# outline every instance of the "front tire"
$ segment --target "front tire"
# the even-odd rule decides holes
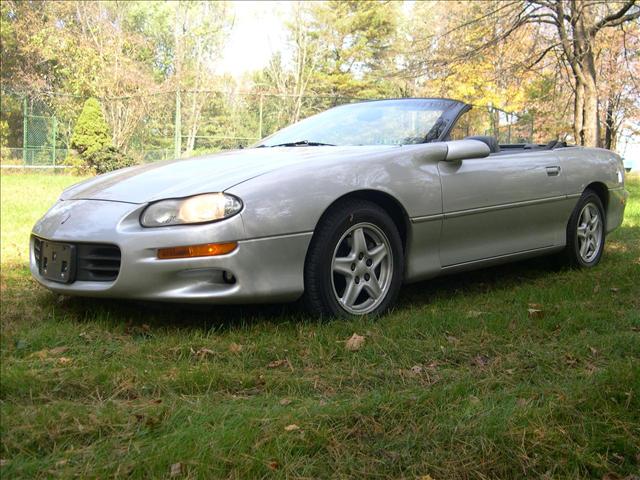
[[[604,208],[598,195],[588,188],[582,195],[572,214],[567,227],[567,236],[566,247],[563,255],[566,263],[575,268],[586,268],[595,266],[599,263],[604,249],[606,220]]]
[[[304,303],[311,314],[322,316],[340,316],[379,315],[386,311],[396,300],[402,282],[404,267],[404,257],[401,238],[396,226],[385,210],[371,202],[363,200],[351,200],[337,205],[323,218],[317,228],[309,248],[305,266],[305,286]]]

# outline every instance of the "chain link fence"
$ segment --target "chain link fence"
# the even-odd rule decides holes
[[[146,163],[194,156],[223,150],[247,147],[276,131],[296,121],[334,106],[366,99],[337,96],[302,96],[268,93],[246,93],[203,90],[162,92],[146,95],[100,99],[106,120],[111,128],[114,146],[139,163]],[[37,98],[26,98],[4,90],[0,114],[0,163],[3,168],[21,167],[32,168],[65,168],[67,158],[72,152],[70,144],[74,126],[82,110],[85,98],[66,94],[44,95]],[[489,107],[477,107],[464,117],[458,128],[463,133],[495,135],[501,143],[531,142],[533,134],[533,119],[524,115],[518,115]]]

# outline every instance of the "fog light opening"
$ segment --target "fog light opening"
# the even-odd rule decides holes
[[[231,273],[227,271],[223,271],[223,273],[222,277],[224,282],[228,284],[235,284],[236,282],[236,277]]]

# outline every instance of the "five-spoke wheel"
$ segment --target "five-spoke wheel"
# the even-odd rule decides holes
[[[597,206],[593,203],[587,203],[583,208],[580,214],[577,228],[577,232],[579,253],[582,259],[588,263],[592,261],[599,252],[602,241],[603,233],[603,227],[599,210]]]
[[[390,254],[391,247],[387,238],[383,231],[375,225],[368,223],[360,223],[351,227],[342,235],[334,251],[332,266],[332,286],[335,297],[346,311],[353,314],[361,314],[373,311],[384,298],[390,286],[393,268],[393,258]]]
[[[305,303],[313,313],[332,316],[349,315],[378,314],[386,310],[396,298],[402,281],[404,260],[402,242],[396,225],[387,212],[374,203],[357,199],[335,205],[320,222],[310,246],[305,267]]]
[[[565,260],[573,267],[589,267],[594,266],[599,262],[604,248],[606,223],[605,212],[600,198],[594,191],[587,189],[580,198],[574,210],[567,226],[567,234],[566,247],[564,253]]]

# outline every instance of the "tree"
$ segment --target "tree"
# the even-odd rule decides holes
[[[530,0],[533,7],[526,15],[529,21],[551,25],[556,28],[558,44],[572,71],[575,90],[574,117],[574,132],[577,140],[581,145],[594,146],[599,145],[598,118],[598,82],[595,50],[598,36],[603,29],[622,25],[640,17],[640,10],[635,4],[635,0],[630,0],[623,3],[617,2],[603,2],[580,0],[565,1]]]
[[[81,113],[77,120],[71,140],[71,145],[82,157],[87,157],[96,153],[108,147],[112,146],[109,128],[105,120],[100,102],[94,98],[89,98],[85,102]]]

